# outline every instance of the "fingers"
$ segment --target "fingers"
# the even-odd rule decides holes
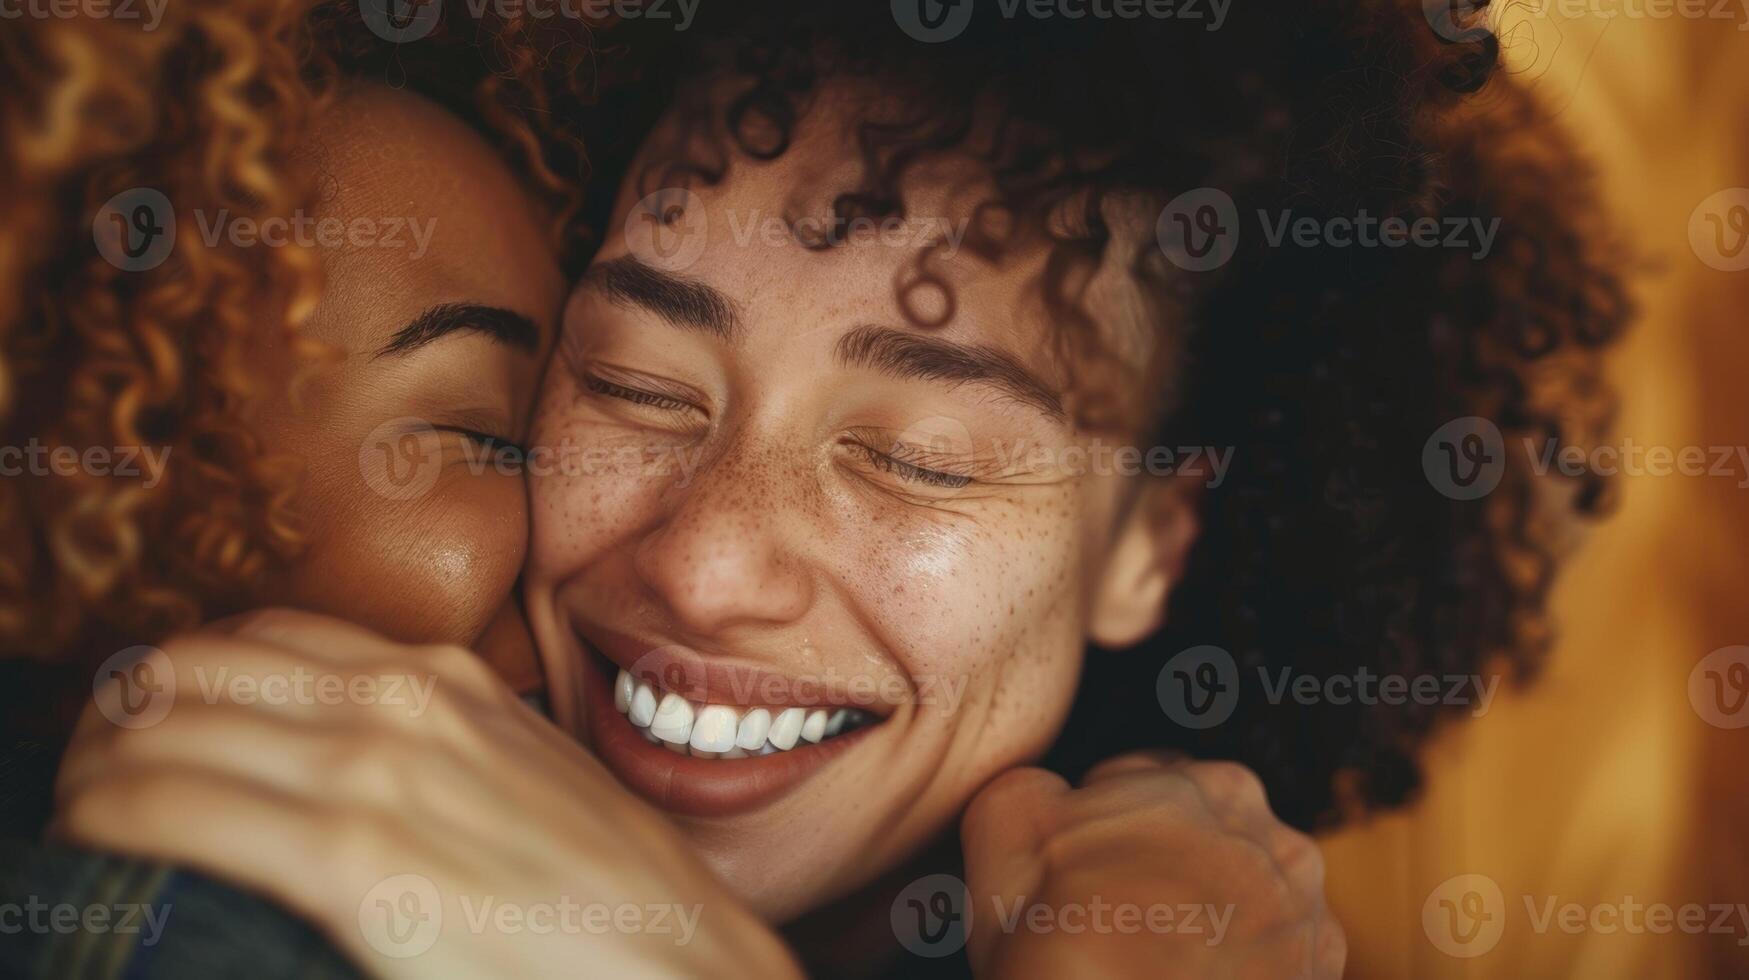
[[[1188,755],[1174,750],[1157,749],[1126,753],[1105,760],[1090,768],[1083,778],[1083,787],[1124,775],[1175,769],[1192,761]]]
[[[313,891],[306,880],[317,868],[316,856],[332,852],[338,843],[325,821],[310,818],[307,800],[284,796],[257,784],[246,784],[202,768],[179,768],[132,775],[122,773],[90,785],[61,802],[48,836],[86,847],[184,865],[269,895],[304,912],[318,911],[297,900]],[[343,861],[323,862],[327,872],[345,872]]]
[[[1344,929],[1335,915],[1325,914],[1317,925],[1311,946],[1310,959],[1306,975],[1314,980],[1340,980],[1344,973],[1348,946]]]
[[[1073,791],[1064,779],[1043,769],[1024,767],[1007,770],[988,783],[974,798],[961,820],[961,837],[968,890],[973,901],[985,896],[1009,897],[1035,893],[1044,869],[1039,851],[1049,832],[1050,815],[1059,810],[1059,802]],[[1000,934],[974,920],[968,939],[968,955],[978,973],[988,964]]]
[[[424,645],[399,643],[349,621],[293,609],[273,608],[258,610],[221,620],[177,643],[208,641],[209,646],[220,637],[243,642],[232,646],[260,645],[302,657],[312,669],[320,665],[339,675],[414,671],[440,675],[448,686],[494,700],[515,696],[485,661],[466,648],[449,644]]]
[[[1148,782],[1150,776],[1171,778],[1173,787],[1184,785],[1192,789],[1204,809],[1225,827],[1251,843],[1266,857],[1300,913],[1316,915],[1324,909],[1325,863],[1320,849],[1312,838],[1280,822],[1270,808],[1264,784],[1250,768],[1228,761],[1200,762],[1171,751],[1132,752],[1102,762],[1089,771],[1082,786],[1090,790],[1113,792],[1124,784],[1133,800],[1137,793],[1136,781]],[[1156,803],[1163,802],[1162,784],[1150,785]]]
[[[1012,861],[1031,854],[1047,831],[1039,822],[1071,788],[1061,777],[1042,769],[1023,767],[1008,770],[997,776],[975,796],[962,818],[961,833],[969,876],[982,877],[992,882],[1009,880],[999,871]]]

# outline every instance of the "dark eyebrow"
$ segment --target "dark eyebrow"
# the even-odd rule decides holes
[[[584,282],[598,288],[615,304],[639,306],[655,314],[676,327],[701,330],[726,340],[733,340],[740,332],[740,321],[732,301],[718,290],[696,280],[655,269],[629,255],[592,266],[585,275]]]
[[[986,384],[1016,400],[1041,410],[1055,421],[1065,417],[1058,394],[1007,353],[991,347],[965,345],[876,325],[863,325],[842,336],[835,347],[838,359],[847,366],[869,367],[903,378],[947,381],[954,384],[973,383]]]
[[[444,336],[461,331],[473,331],[485,334],[506,345],[533,354],[539,350],[541,330],[530,318],[506,309],[471,303],[449,303],[434,306],[421,313],[400,330],[374,356],[403,355],[423,347]]]

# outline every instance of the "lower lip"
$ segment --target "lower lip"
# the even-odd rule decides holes
[[[634,792],[668,812],[686,816],[729,816],[751,811],[779,799],[878,726],[873,725],[817,743],[767,755],[735,759],[704,759],[679,755],[659,744],[650,742],[612,702],[612,665],[594,651],[589,651],[598,668],[586,676],[587,725],[594,748],[607,767]]]

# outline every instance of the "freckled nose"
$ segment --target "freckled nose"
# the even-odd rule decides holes
[[[638,573],[683,626],[703,633],[738,624],[790,622],[804,615],[812,600],[812,584],[799,555],[786,545],[790,517],[779,494],[762,492],[760,477],[743,468],[725,467],[718,472],[701,471],[666,520],[648,533],[635,552]]]

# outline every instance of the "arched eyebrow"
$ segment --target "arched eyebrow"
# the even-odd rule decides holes
[[[697,280],[653,268],[630,255],[593,265],[584,276],[583,283],[600,290],[612,303],[640,307],[679,328],[700,330],[724,340],[733,341],[741,334],[741,322],[732,300],[715,288]]]
[[[1009,354],[994,347],[961,344],[877,325],[856,326],[837,341],[836,356],[845,366],[866,367],[902,378],[988,386],[1013,399],[1038,409],[1056,422],[1065,418],[1059,394]],[[617,304],[641,308],[682,329],[698,330],[731,342],[740,336],[742,326],[733,300],[708,284],[647,266],[631,255],[593,265],[582,280]]]
[[[897,377],[931,381],[944,381],[954,385],[977,384],[988,386],[1015,400],[1040,410],[1054,421],[1063,421],[1064,413],[1059,394],[1009,354],[994,347],[962,344],[878,325],[862,325],[847,332],[836,344],[836,357],[846,366],[871,368]]]
[[[451,334],[467,331],[482,333],[507,346],[524,351],[531,355],[539,352],[541,333],[539,326],[526,316],[507,309],[474,303],[447,303],[434,306],[421,313],[400,330],[373,356],[404,355]]]

